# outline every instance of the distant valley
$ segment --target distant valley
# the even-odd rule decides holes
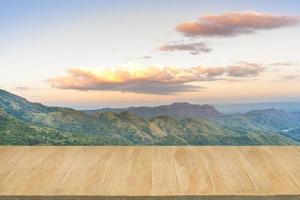
[[[295,102],[291,101],[289,102],[274,102],[254,103],[245,103],[225,104],[213,104],[216,109],[225,114],[232,114],[249,112],[253,110],[261,110],[273,108],[273,109],[286,111],[287,112],[300,112],[300,102]]]
[[[253,110],[245,113],[229,114],[224,114],[211,105],[200,105],[185,103],[176,103],[154,107],[135,107],[115,109],[109,108],[94,110],[81,111],[68,108],[58,107],[50,107],[37,103],[30,102],[23,98],[3,90],[0,90],[0,144],[3,145],[298,145],[300,142],[300,112],[288,112],[270,108],[271,109]]]

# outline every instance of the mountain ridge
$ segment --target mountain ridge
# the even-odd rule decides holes
[[[223,114],[215,109],[213,106],[207,104],[201,105],[196,104],[192,104],[185,102],[176,102],[169,105],[163,105],[151,107],[145,106],[138,107],[118,108],[107,108],[91,110],[83,110],[84,113],[90,114],[98,112],[122,112],[127,111],[141,116],[148,119],[159,116],[164,115],[170,116],[173,117],[180,119],[187,118],[200,118],[209,119],[222,116]]]
[[[202,106],[185,103],[176,103],[155,112],[153,117],[149,118],[144,117],[132,112],[127,111],[117,112],[93,112],[87,113],[69,108],[57,107],[48,107],[38,103],[32,103],[23,98],[8,92],[0,90],[0,108],[1,112],[0,123],[0,135],[5,142],[0,144],[41,145],[45,144],[62,145],[115,145],[119,144],[126,145],[282,145],[299,144],[298,137],[291,137],[290,134],[277,132],[277,129],[272,130],[267,126],[261,126],[246,115],[236,115],[234,119],[232,115],[224,115],[216,110],[213,106],[207,105]],[[189,110],[194,110],[202,111],[196,115],[192,113],[193,118],[186,117]],[[171,112],[163,113],[160,111],[171,107]],[[241,126],[237,126],[241,119],[245,124]],[[179,111],[174,112],[174,108],[179,108]],[[148,112],[151,107],[147,107]],[[178,117],[178,113],[183,114]],[[267,118],[270,122],[275,123]],[[185,112],[181,111],[185,108]],[[228,122],[226,120],[230,121],[232,125]]]

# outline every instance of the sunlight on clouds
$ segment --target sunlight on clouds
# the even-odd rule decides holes
[[[259,30],[268,30],[291,26],[299,24],[300,20],[299,16],[275,15],[266,13],[262,13],[253,11],[249,11],[245,12],[230,12],[219,15],[208,14],[200,16],[198,20],[189,22],[183,22],[177,25],[176,30],[182,33],[187,36],[191,37],[195,36],[214,37],[212,36],[224,37],[235,36],[245,34],[252,34]]]
[[[77,68],[71,68],[67,70],[67,74],[64,76],[55,77],[48,80],[52,87],[62,89],[70,89],[86,91],[88,90],[111,91],[154,94],[174,94],[184,92],[196,91],[202,88],[201,86],[196,86],[192,84],[196,82],[215,81],[225,79],[229,77],[233,78],[234,77],[244,78],[257,76],[263,71],[264,67],[251,63],[241,62],[233,66],[225,67],[211,67],[197,66],[188,68],[172,67],[158,67],[154,66],[150,67],[132,66],[111,68],[102,70],[92,70]]]

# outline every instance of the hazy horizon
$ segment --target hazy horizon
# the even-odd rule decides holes
[[[184,103],[201,105],[205,105],[205,104],[214,106],[218,110],[226,114],[252,111],[253,110],[274,109],[287,111],[292,112],[300,112],[300,100],[291,99],[290,101],[268,101],[246,102],[199,102],[183,101],[171,102],[161,103],[159,102],[151,104],[137,104],[121,105],[119,104],[114,106],[104,105],[75,105],[53,104],[45,104],[42,102],[37,101],[33,101],[15,93],[12,91],[6,91],[12,94],[17,95],[33,103],[41,103],[47,106],[60,107],[64,107],[71,108],[77,110],[93,110],[109,108],[114,109],[125,109],[131,107],[154,107],[159,106],[170,105],[176,103]],[[4,90],[1,87],[0,90]]]
[[[300,102],[300,62],[299,58],[300,46],[299,40],[300,30],[300,2],[291,0],[278,2],[268,0],[247,2],[243,1],[173,1],[81,1],[77,0],[71,1],[40,1],[26,0],[2,1],[0,9],[0,43],[0,88],[21,96],[29,100],[51,106],[61,106],[79,109],[93,109],[107,107],[152,106],[170,104],[174,102],[186,102],[198,104],[222,104],[280,102]]]

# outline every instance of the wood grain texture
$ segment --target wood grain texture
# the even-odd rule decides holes
[[[155,196],[88,196],[84,195],[86,196],[0,196],[0,200],[300,200],[300,196],[298,195],[288,195],[278,196],[280,195],[272,196],[247,196],[243,195],[237,196],[212,195],[206,196]]]
[[[158,196],[237,195],[300,195],[300,147],[212,147],[122,147],[118,146],[110,147],[44,147],[0,147],[0,196],[60,196],[76,195],[81,196]]]

